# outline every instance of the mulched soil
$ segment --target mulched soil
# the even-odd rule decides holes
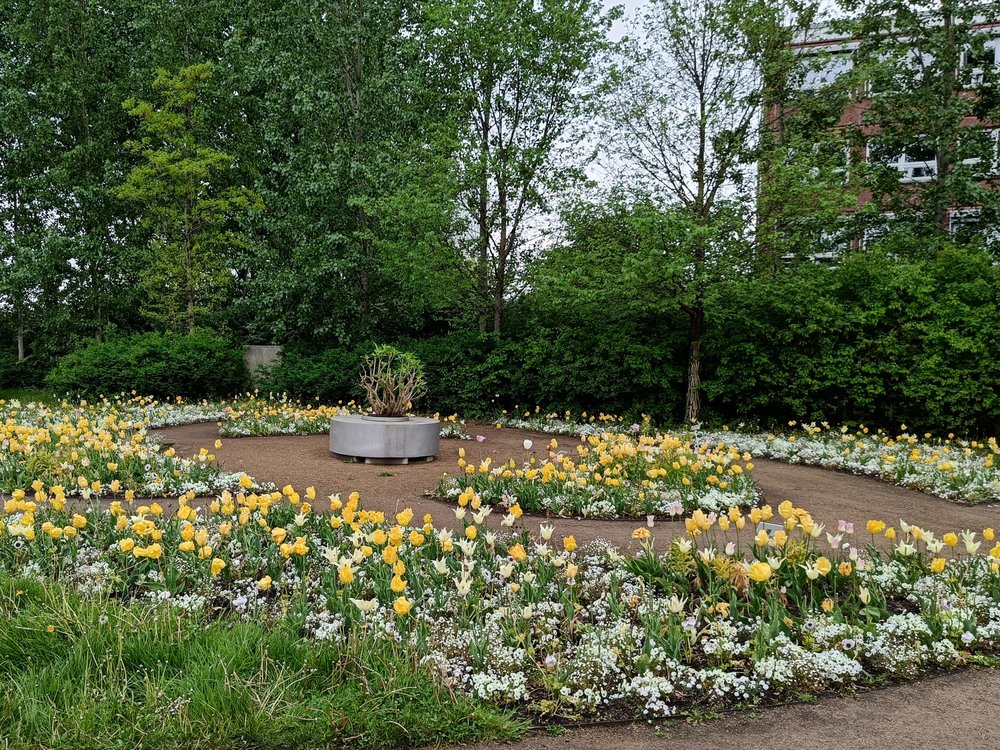
[[[516,744],[484,742],[470,746],[474,750],[609,750],[650,750],[658,748],[768,750],[826,750],[833,747],[872,750],[890,747],[935,750],[961,750],[993,747],[1000,720],[1000,670],[964,670],[933,679],[893,686],[855,696],[824,696],[816,702],[732,714],[702,723],[670,722],[660,728],[640,723],[568,729],[558,737],[540,730]],[[261,481],[293,485],[301,492],[312,484],[320,496],[360,491],[364,507],[394,512],[410,506],[418,516],[430,512],[438,524],[453,525],[452,505],[429,497],[445,474],[456,471],[459,448],[464,447],[471,462],[491,455],[495,464],[513,457],[520,463],[528,456],[521,443],[526,437],[534,441],[537,455],[544,456],[551,435],[470,424],[470,433],[485,435],[485,442],[443,440],[438,461],[406,466],[380,466],[346,463],[331,456],[326,435],[227,439],[215,452],[226,471],[244,471]],[[775,504],[787,499],[806,508],[832,532],[840,519],[855,522],[859,537],[867,536],[863,524],[873,516],[897,525],[900,519],[937,532],[1000,526],[1000,506],[965,506],[869,478],[817,468],[757,460],[754,474],[765,500]],[[630,533],[645,522],[555,518],[556,535],[573,534],[579,543],[601,537],[622,546],[634,545]],[[200,424],[163,429],[159,432],[184,456],[212,446],[218,436],[216,424]],[[657,521],[653,533],[664,542],[683,532],[682,523]],[[529,530],[536,531],[543,518],[525,515],[522,519]],[[561,449],[572,449],[577,439],[557,436]]]

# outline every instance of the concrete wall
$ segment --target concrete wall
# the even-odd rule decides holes
[[[262,367],[266,368],[276,362],[282,350],[282,346],[270,345],[250,345],[245,347],[244,360],[249,370],[254,381],[258,380],[258,370]]]

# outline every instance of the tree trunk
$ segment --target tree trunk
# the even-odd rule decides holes
[[[499,334],[501,330],[503,307],[503,299],[501,290],[497,290],[496,296],[494,300],[493,309],[493,332]]]
[[[946,142],[939,141],[936,145],[936,171],[934,193],[934,221],[946,235],[949,231],[950,226],[949,208],[951,191],[948,182],[954,166],[957,144],[951,130]],[[954,38],[954,22],[951,5],[948,0],[943,0],[941,4],[943,28],[946,40],[942,63],[940,63],[942,108],[946,109],[952,106],[956,95],[956,81],[960,59],[960,53]]]
[[[480,178],[482,182],[479,189],[478,206],[478,247],[476,292],[479,323],[479,331],[484,334],[488,329],[488,321],[487,312],[489,305],[489,241],[488,208],[488,192],[486,182],[487,178],[484,170]]]
[[[26,352],[24,331],[23,327],[19,324],[17,330],[17,343],[18,361],[20,362],[24,360],[26,356]]]
[[[483,220],[480,225],[479,250],[479,256],[477,260],[477,274],[476,293],[478,313],[478,325],[480,333],[485,333],[488,329],[487,307],[489,303],[488,278],[488,231]]]
[[[685,420],[689,422],[696,422],[699,416],[700,408],[700,375],[701,355],[700,351],[701,343],[705,330],[705,318],[704,307],[700,303],[689,311],[690,327],[687,387],[685,406]]]

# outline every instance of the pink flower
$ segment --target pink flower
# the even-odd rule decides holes
[[[476,438],[477,442],[481,443],[485,441],[485,436],[481,435],[476,435]]]

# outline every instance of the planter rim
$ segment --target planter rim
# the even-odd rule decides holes
[[[386,417],[370,415],[361,415],[362,420],[374,422],[384,422],[391,423],[406,422],[410,420],[410,417],[406,416],[402,416]]]

